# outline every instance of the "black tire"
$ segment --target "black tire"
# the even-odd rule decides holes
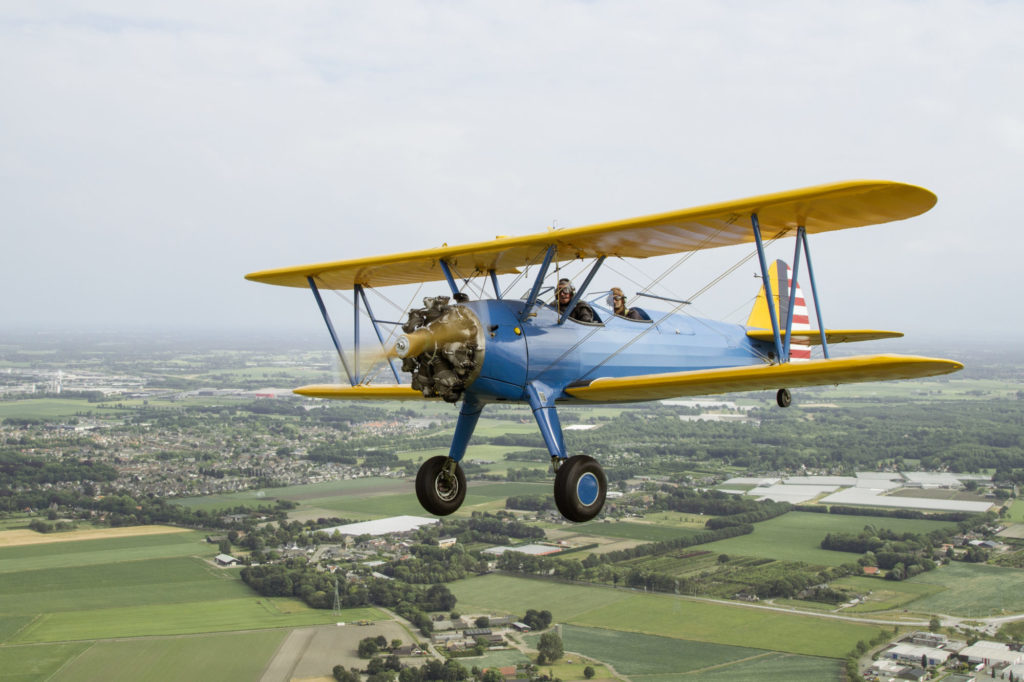
[[[778,390],[776,398],[777,398],[777,403],[779,406],[784,408],[790,406],[792,402],[792,397],[790,391],[784,388]]]
[[[605,501],[607,489],[607,479],[601,467],[594,458],[583,455],[577,455],[562,462],[556,475],[554,486],[554,496],[557,508],[566,519],[575,522],[583,522],[591,520],[599,514]]]
[[[435,456],[425,461],[418,470],[415,486],[417,497],[421,505],[427,512],[439,516],[447,516],[454,512],[461,506],[466,494],[466,478],[460,466],[456,462],[454,478],[447,474],[444,470],[445,465],[450,459],[446,456]]]

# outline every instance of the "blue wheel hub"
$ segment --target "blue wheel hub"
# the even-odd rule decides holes
[[[600,484],[595,474],[586,471],[578,480],[576,486],[576,495],[581,505],[586,506],[591,506],[597,501],[600,490]]]

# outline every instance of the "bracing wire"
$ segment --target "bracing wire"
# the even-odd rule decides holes
[[[601,361],[593,366],[579,378],[586,378],[597,369],[606,364],[622,352],[630,347],[652,330],[685,307],[688,303],[679,303],[673,309],[614,351]],[[711,289],[751,259],[758,254],[756,250],[743,257],[733,265],[696,292],[688,297],[688,301],[693,301]],[[774,236],[765,243],[766,248],[772,244],[786,232],[782,231]],[[673,266],[673,271],[681,262]]]

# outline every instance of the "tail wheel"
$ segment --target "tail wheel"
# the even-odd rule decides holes
[[[584,522],[592,519],[602,510],[607,490],[607,479],[602,469],[594,458],[583,455],[577,455],[562,462],[557,471],[554,486],[554,496],[557,508],[564,517],[573,522]]]
[[[447,516],[454,512],[461,506],[466,494],[466,481],[465,476],[459,464],[442,455],[433,457],[425,461],[418,470],[415,487],[418,500],[423,508],[430,513],[439,516]]]
[[[777,403],[779,406],[784,408],[790,406],[792,399],[791,392],[787,389],[783,388],[778,390],[776,398],[777,398]]]

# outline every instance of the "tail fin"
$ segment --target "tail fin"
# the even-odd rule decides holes
[[[769,275],[774,301],[774,306],[780,326],[784,331],[791,304],[793,308],[792,330],[810,330],[809,313],[802,292],[797,282],[792,302],[790,298],[791,280],[791,269],[783,260],[776,260],[769,269]],[[765,289],[762,285],[747,322],[748,328],[772,329]],[[811,357],[809,345],[804,344],[790,343],[790,362],[808,361]]]

